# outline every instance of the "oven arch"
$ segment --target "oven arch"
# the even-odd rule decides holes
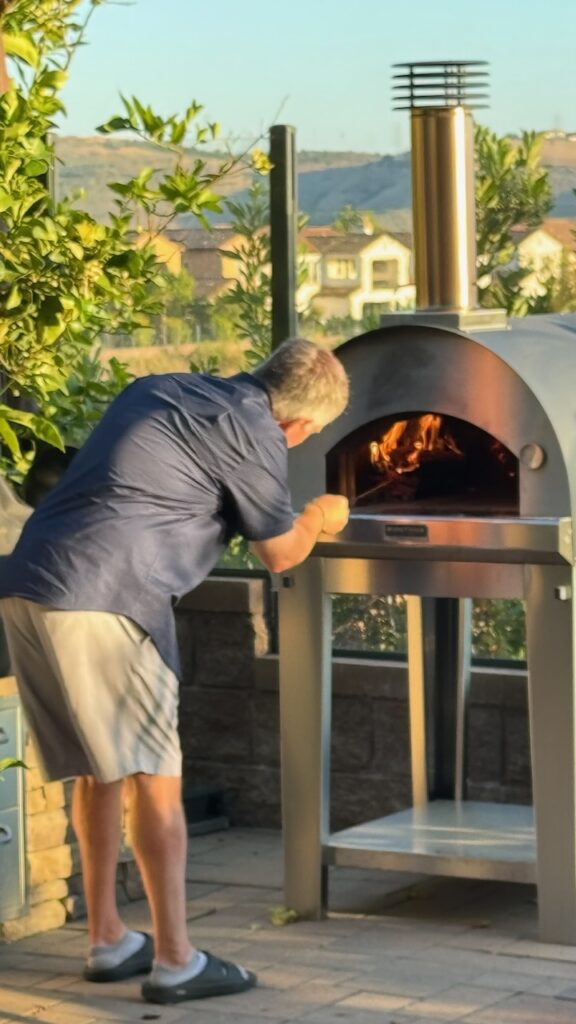
[[[504,333],[509,347],[514,332],[488,332],[477,338],[457,331],[411,323],[405,326],[382,327],[358,336],[340,346],[336,351],[352,380],[351,400],[347,412],[323,431],[290,453],[291,484],[296,508],[327,488],[326,456],[338,443],[368,422],[390,416],[399,416],[407,409],[432,409],[439,414],[463,420],[492,436],[519,458],[525,445],[538,444],[546,454],[543,465],[535,470],[521,463],[519,488],[521,517],[571,516],[573,500],[566,463],[559,438],[548,413],[531,385],[538,376],[539,362],[528,358],[535,344],[525,353],[519,337],[514,346],[515,363],[525,357],[531,371],[531,380],[493,348]],[[576,341],[570,340],[575,353],[574,380],[576,389]],[[546,364],[546,351],[541,358]]]

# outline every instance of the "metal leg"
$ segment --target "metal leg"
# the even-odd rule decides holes
[[[418,808],[424,807],[428,801],[427,744],[426,741],[426,682],[427,672],[424,636],[423,605],[422,598],[409,595],[406,599],[407,613],[409,710],[410,744],[412,791],[413,807]]]
[[[540,936],[543,941],[576,944],[576,739],[575,718],[576,708],[573,586],[575,582],[573,569],[547,566],[526,567],[527,624],[531,747],[537,846],[537,872]]]
[[[472,603],[470,599],[423,598],[411,596],[407,598],[409,695],[413,807],[421,807],[434,798],[463,800],[464,796],[466,763],[465,752],[466,719],[471,670],[471,627]]]
[[[471,659],[471,601],[467,598],[438,598],[429,603],[434,604],[432,626],[434,643],[432,684],[429,688],[429,731],[433,753],[432,768],[430,775],[430,797],[438,799],[462,799],[464,794],[465,760],[465,723],[467,710],[466,705],[469,687]]]
[[[471,680],[472,648],[472,600],[468,598],[458,599],[458,617],[456,663],[456,714],[454,799],[459,802],[465,798],[467,761],[466,760],[466,731],[468,704]]]
[[[331,722],[331,598],[324,590],[324,560],[311,557],[307,562],[283,577],[279,595],[280,646],[280,710],[282,801],[285,883],[285,904],[305,917],[320,918],[326,909],[327,869],[322,862],[322,845],[329,835],[329,765]]]

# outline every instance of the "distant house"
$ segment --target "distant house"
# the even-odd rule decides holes
[[[387,232],[342,234],[327,226],[305,228],[300,232],[298,242],[298,259],[301,272],[296,298],[297,308],[301,312],[312,307],[323,321],[335,316],[361,320],[364,314],[406,308],[414,305],[415,291],[413,280],[410,236]],[[185,269],[196,282],[195,297],[213,300],[228,290],[241,273],[241,263],[227,252],[241,251],[244,239],[229,226],[217,225],[210,232],[203,229],[171,229],[152,237],[143,232],[138,237],[141,242],[151,241],[161,260],[176,274]]]
[[[370,235],[363,232],[339,233],[329,228],[306,228],[301,233],[301,237],[311,251],[318,255],[319,278],[317,291],[311,296],[314,308],[323,319],[348,316],[360,321],[365,314],[408,308],[414,305],[415,295],[413,277],[411,239],[385,231]]]
[[[181,253],[182,268],[190,274],[196,283],[196,298],[213,300],[220,294],[228,289],[238,275],[238,262],[225,256],[225,251],[241,246],[242,238],[229,225],[217,225],[210,231],[201,228],[183,229],[173,229],[165,232],[171,242],[179,246]]]
[[[148,231],[140,230],[135,233],[135,245],[138,248],[148,245],[153,249],[159,262],[165,264],[170,272],[177,275],[181,272],[182,266],[182,246],[170,239],[166,234],[160,233],[151,233]]]
[[[320,320],[325,321],[333,317],[348,317],[359,322],[366,315],[411,308],[415,305],[412,239],[408,233],[386,231],[341,233],[328,226],[306,226],[299,232],[298,249],[300,277],[296,298],[299,313],[312,308]],[[241,274],[241,262],[230,254],[243,248],[244,238],[228,225],[217,225],[210,232],[201,228],[169,230],[151,237],[144,231],[137,236],[137,245],[151,240],[160,260],[176,275],[183,268],[195,279],[195,297],[212,301],[229,289]],[[511,232],[517,249],[514,264],[527,270],[520,288],[526,296],[537,297],[545,292],[547,279],[560,274],[568,266],[576,267],[576,219],[548,218],[532,229],[519,225]]]
[[[576,220],[565,218],[548,218],[535,228],[527,228],[520,225],[513,232],[513,238],[517,248],[517,265],[531,271],[522,280],[521,289],[526,296],[534,297],[544,293],[546,282],[550,277],[558,276],[566,265],[573,266],[576,270]]]
[[[175,229],[165,232],[170,240],[180,246],[182,266],[193,278],[196,283],[196,297],[212,300],[227,291],[241,275],[241,262],[231,254],[241,251],[245,240],[242,235],[235,233],[231,227],[217,225],[210,231],[199,229]],[[305,272],[298,287],[296,297],[297,307],[300,312],[307,308],[313,295],[318,291],[320,280],[320,255],[303,240],[300,246],[299,261]]]

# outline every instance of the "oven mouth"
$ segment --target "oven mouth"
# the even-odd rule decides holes
[[[433,411],[412,410],[375,420],[359,428],[338,443],[325,457],[328,490],[348,496],[351,507],[365,514],[486,517],[519,516],[519,462],[511,451],[489,433],[464,420]]]

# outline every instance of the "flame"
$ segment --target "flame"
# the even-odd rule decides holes
[[[413,472],[419,468],[424,452],[451,452],[456,455],[463,454],[448,431],[443,429],[442,416],[435,414],[425,414],[418,418],[396,421],[390,429],[383,435],[381,440],[369,442],[370,461],[377,468],[386,473],[391,471],[400,475]]]

